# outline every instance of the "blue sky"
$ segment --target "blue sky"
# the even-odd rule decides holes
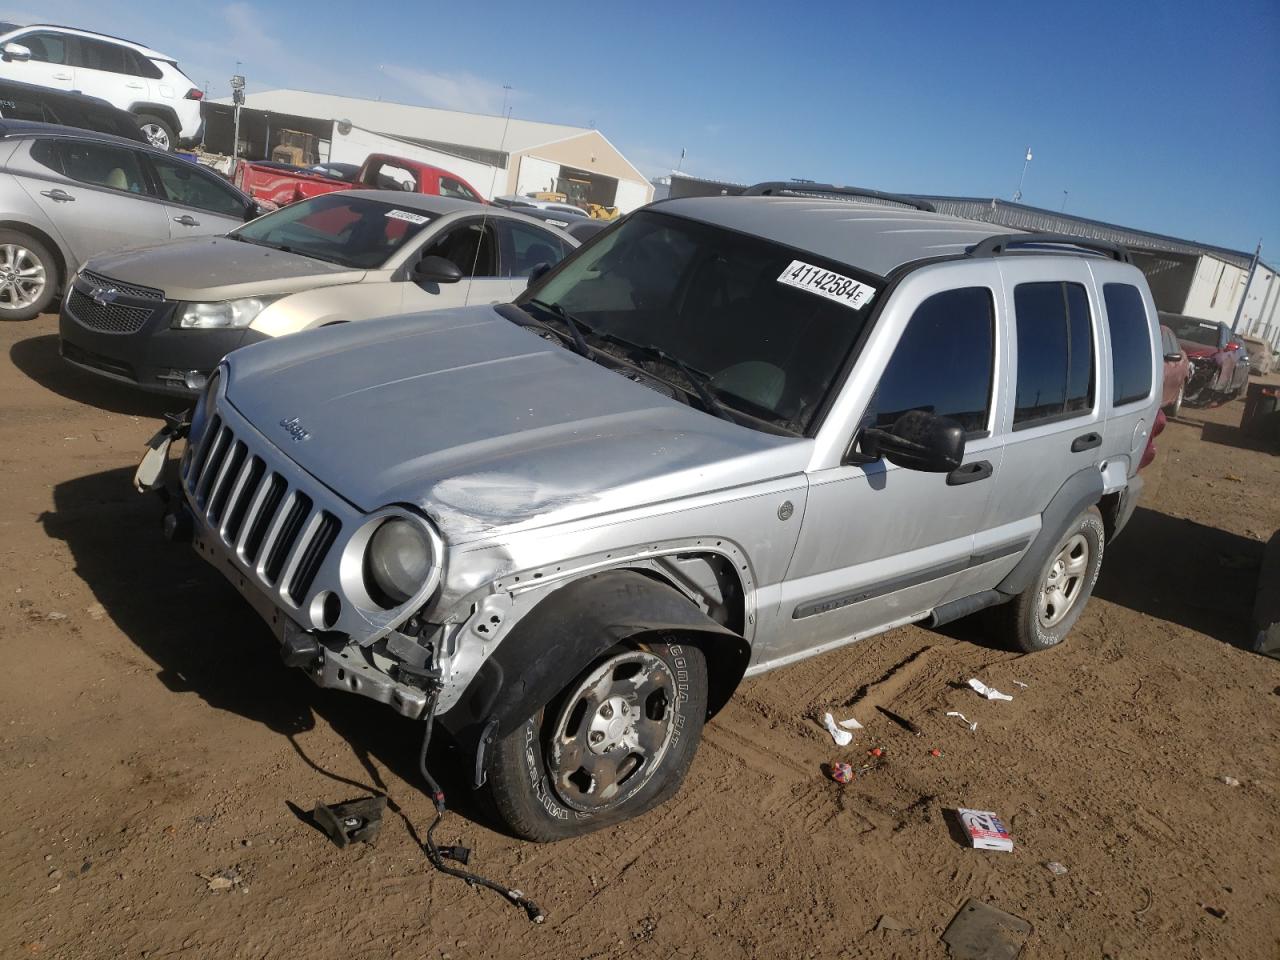
[[[686,149],[685,172],[746,182],[802,177],[892,190],[1011,198],[1028,144],[1034,153],[1023,190],[1025,202],[1057,210],[1065,199],[1068,212],[1241,249],[1264,241],[1264,260],[1280,261],[1280,2],[1213,3],[842,3],[793,8],[744,0],[733,4],[506,3],[477,5],[387,0],[374,4],[312,0],[177,3],[0,0],[1,19],[67,23],[130,37],[174,55],[192,77],[223,96],[238,58],[252,90],[284,86],[498,113],[508,84],[514,116],[597,126],[647,174],[668,173]]]

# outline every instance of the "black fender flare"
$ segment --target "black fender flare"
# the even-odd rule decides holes
[[[525,615],[482,666],[453,707],[439,719],[464,751],[475,755],[474,786],[484,784],[488,744],[511,733],[604,651],[629,637],[676,630],[707,656],[710,682],[708,716],[713,714],[726,702],[746,671],[751,650],[746,640],[707,615],[671,585],[635,570],[617,569],[583,577],[553,591]]]
[[[174,108],[163,104],[147,102],[138,102],[131,105],[128,112],[134,115],[135,119],[141,114],[148,114],[159,117],[169,123],[174,128],[175,146],[177,138],[181,137],[181,122]]]
[[[1029,548],[1017,564],[995,588],[1002,594],[1012,597],[1020,594],[1030,586],[1070,524],[1085,510],[1102,499],[1104,486],[1101,472],[1095,467],[1089,467],[1072,475],[1057,492],[1041,514],[1041,528]]]

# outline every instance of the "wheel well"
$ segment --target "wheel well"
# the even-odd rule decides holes
[[[181,123],[175,111],[170,107],[158,104],[140,103],[132,106],[129,112],[136,117],[145,114],[153,115],[171,125],[175,136],[180,135]]]
[[[57,289],[59,293],[63,292],[63,287],[69,276],[66,261],[58,244],[46,233],[38,228],[27,223],[8,221],[0,221],[0,229],[12,230],[29,236],[38,241],[48,249],[54,258],[58,272],[58,282]]]

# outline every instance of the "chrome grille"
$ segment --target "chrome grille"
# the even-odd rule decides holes
[[[151,308],[116,303],[101,304],[74,287],[68,300],[68,307],[74,318],[87,328],[110,333],[129,334],[138,332],[155,311]]]
[[[124,283],[84,269],[79,276],[84,282],[96,287],[113,288],[121,295],[132,298],[146,300],[163,301],[165,296],[163,290],[132,284]]]
[[[185,470],[184,483],[191,505],[203,517],[211,533],[240,560],[263,586],[287,603],[299,608],[307,599],[312,584],[342,527],[338,517],[317,506],[312,496],[289,481],[286,476],[268,468],[267,461],[251,449],[218,415],[213,416]]]

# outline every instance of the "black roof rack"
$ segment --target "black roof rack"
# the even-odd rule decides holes
[[[1072,246],[1095,253],[1103,254],[1122,263],[1133,263],[1130,253],[1126,246],[1108,241],[1057,233],[1039,233],[1029,232],[994,235],[986,238],[968,249],[967,255],[971,257],[995,257],[1011,252],[1011,247],[1034,246]]]
[[[787,194],[807,196],[813,195],[818,196],[825,194],[873,199],[894,203],[926,212],[936,212],[934,206],[930,202],[912,197],[863,188],[819,183],[808,181],[772,181],[758,183],[748,187],[743,191],[742,196],[774,196]]]
[[[42,28],[72,31],[78,33],[88,34],[106,39],[149,49],[146,45],[130,39],[108,34],[79,27],[48,23],[35,23],[22,26],[15,26],[14,29],[25,29]]]

